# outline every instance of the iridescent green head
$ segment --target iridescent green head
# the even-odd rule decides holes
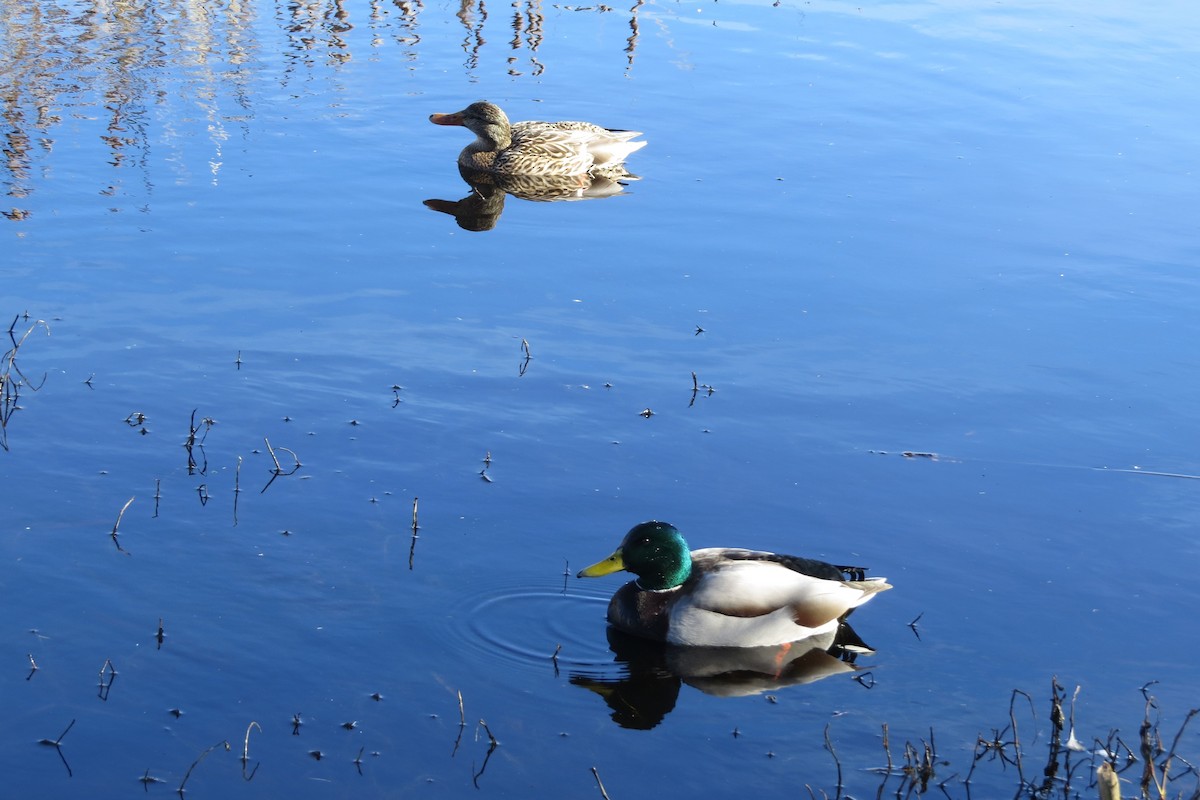
[[[622,570],[636,574],[638,585],[644,589],[658,590],[674,588],[684,583],[691,574],[691,559],[690,550],[686,541],[675,527],[667,523],[656,521],[648,521],[635,526],[629,531],[616,551],[609,557],[580,571],[576,577],[598,577]]]

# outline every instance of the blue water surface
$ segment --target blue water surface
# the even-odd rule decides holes
[[[888,756],[933,741],[944,792],[961,797],[978,738],[1009,725],[1013,698],[1032,781],[1045,765],[1052,679],[1074,694],[1076,735],[1091,749],[1115,728],[1133,745],[1151,688],[1168,738],[1195,704],[1197,523],[1200,519],[1193,410],[1200,403],[1197,132],[1200,19],[1188,4],[640,3],[631,8],[528,3],[86,3],[0,3],[7,223],[0,244],[0,318],[12,325],[0,473],[0,584],[6,608],[0,639],[0,758],[12,796],[52,798],[176,792],[195,797],[590,796],[609,796],[829,793],[875,794]],[[744,546],[867,566],[896,587],[853,615],[854,628],[872,648],[850,673],[731,698],[614,656],[605,632],[604,605],[621,580],[577,581],[570,575],[610,552],[631,524],[666,518],[696,546]],[[469,196],[454,161],[470,134],[427,121],[486,97],[517,119],[582,119],[645,132],[624,195],[556,204],[508,198],[490,230],[468,231],[424,201]],[[1021,785],[1014,767],[983,759],[971,775],[974,796],[1009,796]],[[1071,786],[1090,797],[1087,755]],[[1194,761],[1198,732],[1188,729],[1179,746]]]

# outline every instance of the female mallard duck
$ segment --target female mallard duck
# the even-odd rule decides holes
[[[453,114],[431,114],[430,121],[436,124],[464,126],[478,137],[459,154],[458,163],[465,168],[510,175],[547,176],[573,176],[623,173],[623,162],[632,153],[644,146],[647,142],[630,142],[641,132],[610,130],[590,123],[573,121],[555,122],[528,121],[511,124],[503,111],[493,104],[480,100]]]
[[[840,567],[816,560],[744,549],[710,548],[691,551],[676,527],[654,520],[633,527],[612,556],[580,571],[576,577],[597,577],[625,569],[638,577],[616,591],[608,607],[608,621],[619,630],[642,637],[684,646],[739,647],[777,646],[834,630],[849,611],[871,599],[876,593],[892,588],[883,578],[865,579],[862,568]]]

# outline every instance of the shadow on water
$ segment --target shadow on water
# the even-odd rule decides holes
[[[760,694],[811,683],[833,676],[856,672],[862,668],[855,663],[859,655],[874,653],[844,621],[836,630],[776,647],[744,648],[671,646],[628,635],[610,626],[606,633],[620,673],[616,676],[597,675],[589,671],[572,671],[570,683],[598,694],[612,710],[611,717],[620,727],[647,730],[655,727],[674,709],[681,687],[685,684],[712,696],[737,697]]]

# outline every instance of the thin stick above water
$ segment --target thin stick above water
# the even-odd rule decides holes
[[[118,535],[118,529],[125,512],[134,501],[135,497],[131,497],[124,505],[120,511],[115,522],[110,535],[118,551],[128,555],[130,553],[119,544]]]

